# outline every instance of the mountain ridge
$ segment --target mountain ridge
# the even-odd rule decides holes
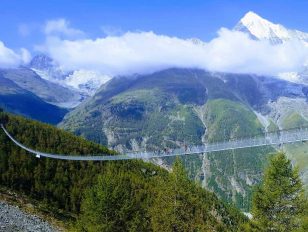
[[[57,64],[54,60],[45,54],[39,54],[34,56],[28,65],[29,68],[31,69],[44,79],[52,82],[62,86],[66,88],[70,88],[81,93],[86,96],[92,96],[99,87],[104,83],[110,79],[110,77],[106,75],[103,75],[97,72],[89,70],[78,70],[64,71],[61,66]]]
[[[45,102],[45,101],[36,95],[31,92],[20,87],[16,83],[9,79],[4,78],[0,74],[0,106],[9,112],[15,113],[35,119],[41,121],[49,123],[55,124],[59,123],[67,112],[67,110]]]
[[[304,42],[308,44],[308,33],[303,32],[296,30],[287,29],[283,25],[279,24],[275,24],[263,18],[254,12],[249,10],[240,20],[234,28],[234,30],[241,31],[245,33],[249,33],[253,38],[260,40],[267,40],[274,44],[279,44],[294,39]]]
[[[173,68],[146,75],[136,75],[132,77],[119,77],[113,79],[100,88],[98,92],[75,109],[67,114],[59,126],[74,133],[123,152],[127,150],[157,150],[185,146],[182,144],[200,144],[205,141],[217,141],[238,136],[242,137],[251,136],[259,131],[270,131],[276,128],[283,128],[289,125],[301,125],[307,121],[308,115],[302,108],[308,107],[306,86],[270,77],[243,74],[213,73],[198,69],[185,69]],[[266,163],[266,154],[273,148],[263,148],[261,149],[245,149],[241,151],[227,152],[219,154],[208,154],[192,157],[183,157],[191,178],[201,182],[203,186],[212,190],[224,199],[235,202],[238,207],[248,210],[247,200],[251,193],[252,185],[256,184],[261,178],[262,169]],[[172,158],[156,161],[167,168],[172,162]],[[246,171],[237,172],[232,163],[240,170],[246,167]],[[228,189],[237,189],[230,196]],[[292,112],[298,112],[297,116],[291,116]],[[288,110],[291,105],[293,110]],[[298,115],[304,114],[304,118]],[[261,124],[259,118],[263,120]],[[226,163],[225,159],[230,161]]]

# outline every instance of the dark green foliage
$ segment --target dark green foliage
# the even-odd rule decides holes
[[[152,227],[154,231],[212,231],[221,228],[224,230],[228,229],[221,223],[215,224],[215,214],[209,212],[214,211],[219,208],[224,206],[214,205],[209,205],[205,202],[213,202],[215,197],[211,194],[202,194],[203,190],[188,179],[187,174],[179,159],[177,159],[173,165],[173,169],[166,185],[160,180],[158,181],[157,196],[154,200],[151,210],[152,219],[151,221]],[[193,195],[191,190],[196,193]]]
[[[245,219],[238,211],[231,207],[222,203],[214,194],[210,193],[188,180],[183,168],[179,162],[176,163],[171,174],[155,165],[141,161],[95,162],[62,161],[42,158],[38,160],[11,142],[1,129],[0,134],[0,185],[13,190],[21,192],[38,201],[40,205],[46,207],[53,212],[76,215],[78,219],[76,228],[82,231],[159,231],[159,224],[162,220],[169,225],[162,231],[193,231],[189,227],[193,227],[195,231],[219,230],[226,231],[234,231]],[[0,119],[6,121],[5,127],[20,142],[32,148],[47,152],[70,154],[83,154],[114,153],[105,148],[48,125],[6,114],[0,112]],[[172,215],[169,220],[165,215]]]
[[[211,231],[215,230],[228,231],[233,231],[239,226],[237,221],[246,221],[232,207],[228,206],[217,200],[215,195],[204,190],[188,179],[187,174],[179,159],[177,159],[174,164],[171,174],[163,173],[159,175],[158,171],[143,169],[142,172],[113,165],[107,165],[105,175],[99,175],[96,184],[87,191],[81,207],[81,214],[78,224],[79,231],[158,231]],[[217,220],[219,214],[221,220]]]
[[[1,129],[0,136],[0,185],[24,192],[40,200],[45,202],[52,208],[58,208],[67,210],[73,212],[78,212],[83,189],[92,183],[93,177],[103,168],[103,163],[83,162],[59,161],[48,159],[39,160],[13,144]],[[77,137],[48,125],[5,114],[0,112],[0,119],[6,121],[6,129],[17,139],[27,146],[42,151],[69,154],[83,154],[114,153],[101,146]]]
[[[3,110],[4,109],[0,108],[0,124],[5,125],[8,121],[8,115],[3,113],[2,114]]]
[[[254,223],[264,231],[273,231],[286,232],[304,230],[304,220],[307,220],[308,206],[308,202],[305,196],[301,181],[297,169],[293,169],[290,160],[287,159],[283,153],[279,153],[271,159],[270,164],[266,170],[262,185],[256,191],[253,198],[253,211],[252,209]],[[306,226],[307,228],[307,221]]]

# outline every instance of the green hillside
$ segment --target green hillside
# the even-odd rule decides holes
[[[167,228],[165,231],[187,231],[236,231],[240,223],[245,221],[244,217],[235,209],[219,200],[214,194],[207,191],[189,180],[180,162],[176,162],[171,173],[152,164],[139,161],[97,162],[62,161],[49,159],[37,159],[12,143],[6,136],[2,130],[0,136],[0,186],[21,192],[38,201],[41,208],[59,215],[69,215],[76,229],[83,231],[162,231],[162,228]],[[114,153],[103,147],[48,125],[3,113],[0,113],[0,120],[5,122],[6,129],[18,140],[29,147],[43,151],[68,154],[86,154],[109,153]]]
[[[307,142],[303,143],[299,143],[291,144],[284,145],[284,149],[288,158],[292,160],[298,166],[300,174],[305,189],[308,194],[308,191],[308,158],[308,146]],[[292,112],[284,117],[282,121],[281,126],[285,129],[303,127],[308,127],[308,121],[298,112]]]
[[[221,141],[227,138],[231,139],[236,138],[243,138],[249,136],[257,135],[262,134],[263,128],[257,118],[252,111],[243,104],[239,102],[236,102],[225,99],[217,99],[208,101],[205,107],[205,120],[208,127],[208,134],[207,132],[208,141]]]
[[[270,147],[261,147],[257,148],[249,148],[212,153],[206,154],[204,159],[207,164],[207,171],[204,175],[204,184],[207,188],[211,189],[225,200],[232,201],[240,208],[244,210],[250,210],[250,202],[253,186],[258,183],[262,177],[262,172],[267,162],[268,157],[267,154],[274,150]],[[239,138],[253,136],[262,133],[262,126],[253,112],[244,105],[240,103],[224,99],[209,100],[205,106],[205,121],[208,126],[206,135],[209,141],[221,141],[227,138]]]
[[[285,129],[289,129],[303,127],[308,127],[308,121],[299,114],[300,113],[294,112],[285,117],[282,123],[283,128]]]
[[[264,129],[258,120],[253,110],[265,108],[262,104],[268,101],[258,88],[262,79],[255,79],[249,75],[210,73],[202,70],[192,69],[167,69],[153,74],[130,77],[115,78],[100,88],[94,96],[66,115],[60,126],[65,129],[88,139],[118,150],[161,150],[165,148],[210,142],[232,139],[236,137],[245,137],[260,134]],[[191,179],[201,182],[203,186],[212,190],[220,197],[234,203],[243,210],[249,210],[250,197],[252,186],[260,182],[263,168],[266,163],[266,155],[270,148],[254,148],[248,149],[203,155],[198,155],[181,158],[183,161]],[[174,158],[165,158],[157,162],[170,167],[174,161]]]

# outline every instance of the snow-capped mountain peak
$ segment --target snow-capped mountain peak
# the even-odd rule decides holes
[[[233,29],[234,30],[243,32],[248,34],[252,39],[264,41],[269,41],[273,46],[284,43],[291,40],[295,40],[300,42],[308,47],[308,33],[303,32],[296,30],[292,30],[287,28],[282,25],[273,23],[263,18],[257,14],[249,10]],[[285,80],[297,83],[308,84],[308,67],[307,62],[303,64],[301,72],[296,71],[279,73],[278,77]]]
[[[40,54],[33,57],[33,58],[29,65],[30,70],[31,69],[42,78],[49,81],[60,85],[66,87],[72,88],[77,91],[84,96],[92,96],[99,87],[106,82],[111,79],[111,77],[91,70],[78,70],[66,71],[62,70],[60,66],[51,58],[44,54]]]
[[[257,14],[251,11],[249,11],[238,23],[234,28],[234,30],[245,32],[250,34],[254,39],[261,40],[268,40],[273,44],[277,44],[285,42],[289,40],[294,39],[302,41],[308,44],[308,34],[300,31],[287,29],[283,26],[279,24],[275,24],[263,18]]]

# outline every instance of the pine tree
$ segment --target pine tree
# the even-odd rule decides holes
[[[159,189],[155,191],[157,191],[153,206],[151,210],[152,216],[152,225],[153,231],[175,231],[179,232],[184,231],[202,231],[197,228],[199,227],[204,228],[205,220],[202,219],[198,221],[200,214],[202,214],[201,210],[198,210],[198,200],[194,198],[193,194],[191,194],[191,190],[195,188],[194,184],[188,179],[187,173],[184,167],[179,158],[177,158],[174,163],[170,175],[169,183],[166,185],[162,179],[158,179],[159,183]]]
[[[193,188],[192,184],[193,183],[189,181],[187,173],[184,166],[179,158],[176,158],[172,168],[171,179],[172,179],[174,195],[174,202],[173,211],[174,215],[173,228],[174,231],[193,231],[194,224],[192,224],[194,216],[192,210],[193,209],[190,197],[189,191]]]
[[[292,164],[283,153],[279,153],[273,156],[268,167],[265,172],[264,180],[255,193],[253,199],[253,207],[252,211],[253,217],[253,224],[265,231],[273,231],[286,232],[304,230],[304,217],[307,212],[307,202],[299,175],[298,170],[292,168]]]
[[[131,232],[154,231],[234,231],[245,219],[238,210],[219,201],[215,195],[206,191],[196,184],[189,180],[183,166],[177,159],[171,173],[152,164],[138,160],[134,161],[103,162],[67,161],[48,159],[37,159],[18,147],[0,129],[0,185],[4,187],[24,194],[38,203],[39,208],[46,212],[50,212],[64,219],[72,219],[72,227],[74,227],[76,214],[78,225],[74,229],[82,231],[127,231]],[[5,127],[22,143],[32,148],[47,152],[70,154],[96,154],[100,153],[115,154],[106,148],[77,137],[48,125],[0,112],[0,122],[2,118],[6,123]]]

